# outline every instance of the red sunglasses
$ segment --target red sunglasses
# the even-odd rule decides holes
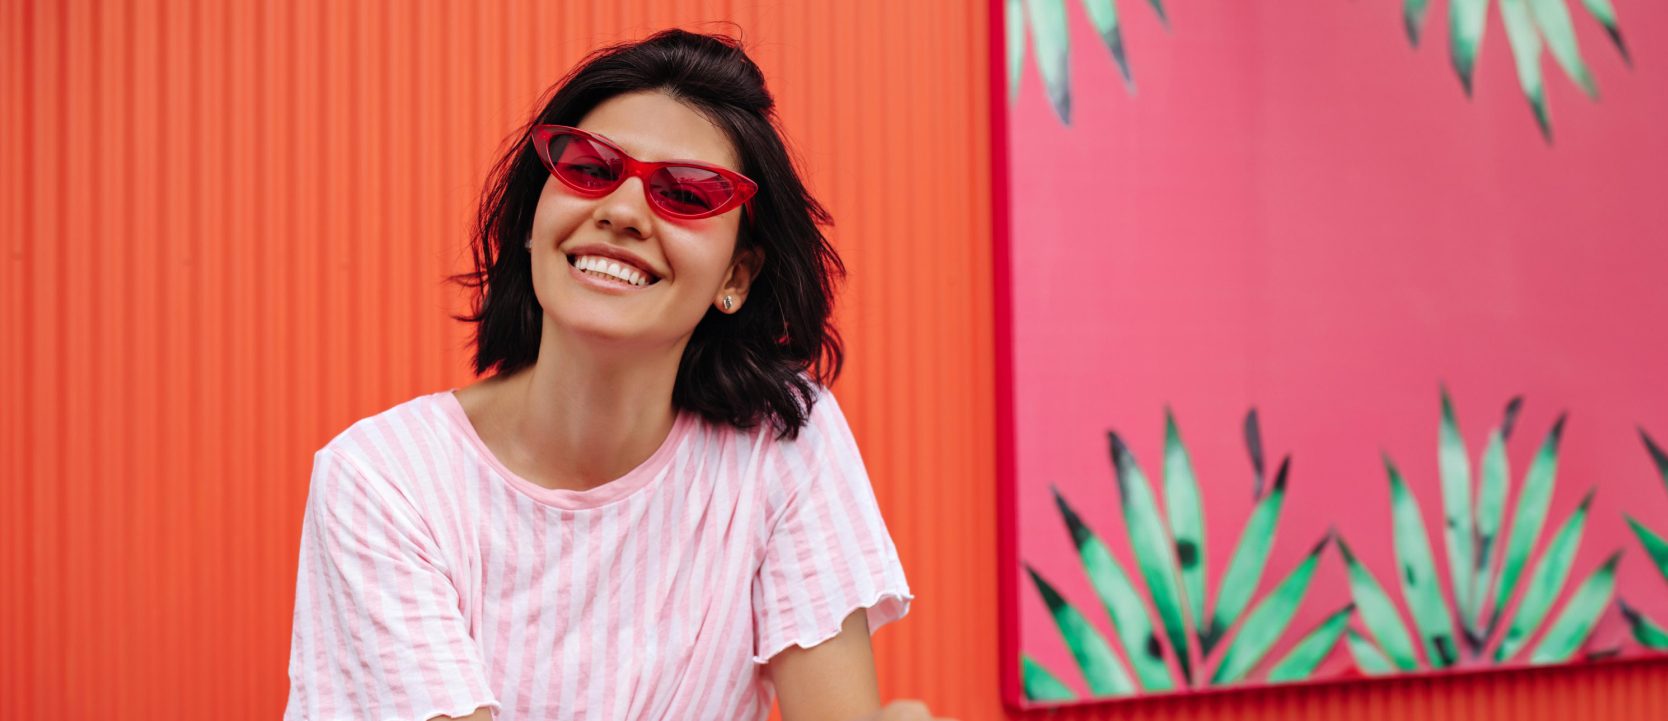
[[[758,184],[744,176],[721,167],[692,161],[645,162],[634,159],[614,144],[577,128],[549,124],[533,126],[532,140],[541,159],[550,173],[578,195],[597,198],[612,192],[631,176],[641,178],[648,203],[660,215],[674,219],[685,220],[712,217],[741,205],[746,210]]]

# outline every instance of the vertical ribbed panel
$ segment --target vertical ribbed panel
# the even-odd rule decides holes
[[[351,421],[421,393],[467,383],[467,328],[446,319],[462,305],[442,277],[464,267],[469,211],[493,151],[542,90],[595,44],[716,18],[738,22],[773,83],[791,139],[839,223],[834,234],[852,273],[839,311],[851,355],[838,388],[919,599],[910,619],[880,634],[877,647],[884,694],[920,696],[960,719],[1003,718],[997,699],[987,9],[969,2],[610,2],[230,2],[172,0],[0,2],[0,232],[6,251],[0,286],[0,469],[7,494],[0,508],[0,552],[8,588],[0,597],[0,716],[25,719],[276,718],[284,701],[297,539],[312,451]],[[1119,708],[1147,719],[1668,717],[1668,667],[1658,664],[1237,694]],[[1055,718],[1109,718],[1113,712],[1079,712]]]

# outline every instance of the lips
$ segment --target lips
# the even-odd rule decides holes
[[[640,273],[651,285],[666,275],[659,271],[648,261],[630,252],[611,245],[601,244],[591,244],[564,249],[568,261],[571,265],[583,257],[591,256],[615,263],[624,268],[633,269]]]
[[[578,271],[592,276],[622,282],[633,286],[645,287],[659,280],[656,277],[642,271],[637,267],[601,256],[588,254],[571,257],[569,263]]]

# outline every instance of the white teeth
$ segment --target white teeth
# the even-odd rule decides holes
[[[645,286],[649,284],[648,277],[633,267],[598,256],[579,256],[572,264],[579,270],[606,276],[638,286]]]

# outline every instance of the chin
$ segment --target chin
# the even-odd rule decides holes
[[[653,333],[639,324],[628,322],[623,319],[592,316],[581,318],[558,317],[547,313],[543,322],[563,331],[563,335],[609,344],[652,344]]]

